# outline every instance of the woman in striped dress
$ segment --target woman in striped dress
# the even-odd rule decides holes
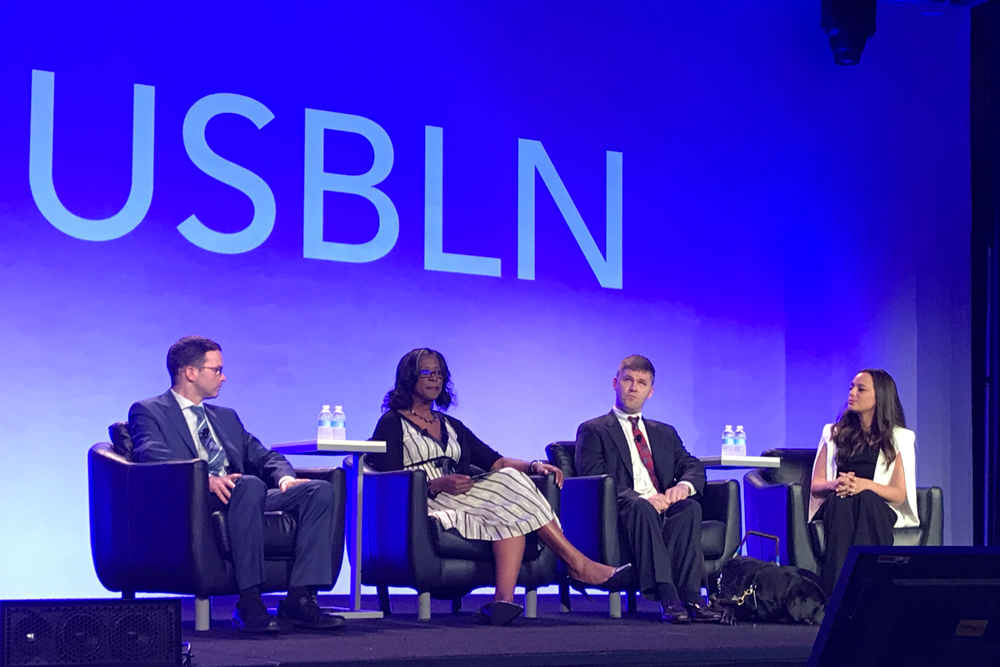
[[[451,377],[442,354],[430,349],[415,349],[403,356],[397,367],[395,387],[385,397],[382,415],[371,438],[387,442],[386,454],[365,456],[367,463],[377,470],[424,470],[428,477],[428,512],[448,530],[455,530],[466,539],[491,541],[495,558],[496,592],[494,601],[482,607],[478,616],[482,622],[500,625],[512,622],[524,610],[513,602],[515,585],[524,553],[526,535],[536,531],[539,539],[566,563],[571,578],[579,584],[606,590],[618,590],[628,575],[629,564],[616,569],[588,559],[567,540],[552,509],[527,474],[554,474],[560,487],[563,480],[561,471],[548,463],[505,458],[477,438],[461,421],[432,409],[446,410],[453,402]],[[472,479],[470,464],[489,473]]]

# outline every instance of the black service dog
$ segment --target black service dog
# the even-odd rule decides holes
[[[795,623],[818,626],[822,621],[828,601],[816,575],[802,568],[783,566],[749,557],[735,557],[724,565],[718,577],[718,592],[712,595],[713,605],[723,614],[722,623],[733,625],[738,622]]]

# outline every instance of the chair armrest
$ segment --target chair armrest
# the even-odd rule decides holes
[[[546,475],[530,475],[530,479],[534,482],[540,493],[545,497],[556,516],[560,516],[561,500],[561,490],[556,483],[554,474]]]
[[[614,480],[608,475],[565,478],[562,490],[560,518],[564,532],[570,542],[589,558],[610,565],[617,566],[622,564],[618,536],[618,514]]]
[[[364,584],[406,586],[427,590],[417,579],[419,573],[426,570],[426,563],[438,561],[430,536],[427,500],[427,475],[422,470],[378,472],[366,467],[363,481],[362,556],[362,578]],[[354,467],[351,458],[346,457],[343,464],[348,480],[348,497],[356,495]],[[349,557],[353,559],[354,519],[353,515],[347,520]],[[422,561],[426,562],[423,570],[416,565]]]
[[[925,489],[918,489],[917,494],[918,506],[917,511],[920,524],[923,529],[922,546],[943,546],[943,493],[941,487],[930,487]]]
[[[217,594],[227,590],[230,579],[220,555],[216,536],[209,518],[207,464],[199,459],[150,463],[132,463],[113,453],[109,444],[92,446],[88,458],[89,490],[92,555],[99,579],[108,590]]]
[[[780,540],[780,557],[782,565],[793,565],[818,573],[818,566],[808,533],[807,518],[808,508],[803,487],[800,483],[774,484],[765,481],[757,471],[753,470],[744,475],[744,496],[746,503],[746,513],[747,529],[754,530],[778,536]],[[768,560],[774,553],[771,542],[758,539],[748,541],[748,555]]]
[[[739,483],[735,480],[707,481],[701,495],[697,497],[702,507],[703,520],[710,520],[728,521],[730,517],[739,516],[740,510],[740,498]]]
[[[296,477],[303,479],[318,480],[324,480],[334,484],[337,479],[345,479],[345,472],[343,468],[295,468]]]
[[[720,565],[732,557],[739,544],[743,534],[742,517],[742,510],[739,484],[735,479],[707,482],[699,499],[702,506],[703,520],[715,520],[724,522],[726,526],[723,555]]]

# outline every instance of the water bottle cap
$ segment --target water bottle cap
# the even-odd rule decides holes
[[[337,405],[336,407],[335,405],[335,411],[340,411],[342,410],[342,406]]]
[[[328,405],[323,405],[321,411],[322,412],[329,411],[330,406]]]
[[[725,427],[727,430],[732,429],[732,425],[726,425]]]
[[[743,428],[743,426],[741,425],[737,425],[737,430],[742,430]]]

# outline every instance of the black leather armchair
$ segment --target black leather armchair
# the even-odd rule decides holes
[[[795,566],[817,573],[825,551],[825,537],[821,521],[808,522],[808,512],[812,470],[816,449],[770,449],[761,455],[781,458],[780,468],[759,468],[746,473],[744,488],[748,529],[779,536],[780,541],[780,563]],[[894,529],[894,546],[939,546],[943,544],[943,496],[940,487],[917,488],[917,513],[920,524],[916,527]],[[769,560],[774,554],[773,544],[760,541],[748,541],[748,554]]]
[[[418,593],[418,619],[430,619],[430,598],[451,600],[453,613],[460,611],[462,598],[475,588],[495,585],[494,563],[491,543],[487,541],[467,540],[454,531],[443,530],[440,522],[428,516],[426,474],[422,471],[377,472],[366,466],[363,484],[361,571],[362,583],[377,587],[381,612],[391,614],[388,586],[414,588]],[[517,584],[526,588],[525,617],[534,618],[537,612],[536,588],[555,582],[557,557],[531,534],[528,538]],[[558,515],[560,499],[559,490],[552,476],[531,476],[536,485]],[[351,468],[353,464],[350,458],[344,460],[344,468]],[[350,471],[348,484],[353,487],[355,475]],[[354,530],[349,530],[349,540],[353,540]],[[353,543],[348,552],[354,554]]]
[[[238,594],[225,512],[208,512],[207,464],[199,459],[152,463],[132,462],[132,444],[125,422],[110,426],[111,443],[97,443],[89,450],[88,461],[91,549],[96,574],[104,587],[131,599],[137,591],[196,595],[196,629],[207,630],[210,622],[210,596]],[[287,590],[293,560],[297,518],[293,512],[267,512],[264,516],[265,581],[263,591]],[[328,480],[335,488],[332,562],[334,577],[339,573],[343,559],[345,507],[345,475],[343,469],[296,469],[297,477]]]
[[[576,477],[575,442],[554,442],[545,447],[549,462],[562,470],[565,478],[562,494],[563,505],[573,510],[560,515],[563,530],[571,542],[591,559],[613,566],[622,565],[622,547],[618,534],[617,496],[613,479],[607,475]],[[707,585],[711,590],[723,565],[730,559],[740,543],[742,532],[742,521],[740,491],[737,480],[707,482],[703,493],[696,497],[702,506],[702,542],[705,560],[705,573]],[[566,572],[560,571],[560,594],[564,610],[569,610],[569,592]],[[610,615],[616,618],[621,616],[620,596],[612,594],[609,598]],[[626,590],[629,610],[635,611],[637,581]]]

